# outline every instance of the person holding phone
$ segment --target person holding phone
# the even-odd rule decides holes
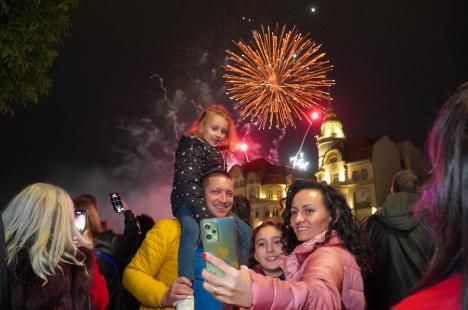
[[[206,205],[201,182],[202,176],[214,169],[226,171],[227,167],[222,151],[233,151],[236,146],[237,136],[233,119],[227,109],[220,105],[211,105],[205,109],[197,120],[193,123],[188,136],[181,136],[175,155],[173,187],[171,194],[171,203],[173,215],[178,219],[181,227],[181,239],[179,249],[179,260],[178,269],[179,275],[194,281],[194,271],[193,266],[200,234],[199,224],[202,219],[213,217]],[[238,217],[233,215],[236,221],[236,233],[240,248],[242,262],[246,264],[252,229]],[[193,296],[186,300],[178,302],[177,309],[193,310]]]
[[[203,251],[200,244],[197,248],[193,267],[195,275],[195,280],[193,286],[191,281],[185,277],[178,277],[178,254],[181,235],[181,227],[178,219],[165,219],[159,221],[148,233],[140,248],[125,270],[123,277],[123,284],[131,294],[137,298],[141,305],[140,309],[172,308],[176,301],[185,299],[193,294],[195,309],[218,310],[223,309],[223,304],[215,299],[203,289],[203,280],[201,276],[201,271],[205,266],[202,256]],[[204,176],[202,182],[204,197],[208,209],[215,218],[223,218],[230,215],[233,202],[233,183],[229,174],[224,171],[215,170]]]
[[[368,251],[361,231],[353,216],[350,208],[341,194],[325,183],[300,180],[288,187],[285,208],[283,215],[284,222],[283,226],[287,255],[280,258],[280,264],[285,276],[285,281],[259,274],[242,265],[240,270],[231,267],[213,255],[205,254],[206,261],[214,265],[226,274],[223,278],[203,270],[202,275],[205,280],[204,287],[222,302],[246,308],[282,310],[305,309],[365,309],[362,272],[368,271]]]
[[[109,204],[119,216],[123,214],[125,226],[124,235],[117,234],[113,231],[103,227],[99,214],[99,205],[95,196],[88,194],[83,194],[75,198],[74,202],[76,211],[87,211],[88,224],[91,233],[99,267],[107,282],[107,287],[110,296],[109,309],[112,310],[124,309],[128,308],[128,304],[133,304],[132,299],[125,291],[121,283],[123,270],[133,256],[139,244],[139,230],[136,219],[132,211],[127,208],[125,202],[118,193],[109,193],[110,202]]]
[[[25,188],[11,200],[2,215],[5,230],[6,250],[6,258],[9,275],[10,309],[86,309],[107,309],[109,297],[106,287],[106,281],[100,273],[92,247],[91,242],[86,231],[82,235],[76,228],[73,221],[73,204],[69,195],[61,188],[50,184],[36,183]]]

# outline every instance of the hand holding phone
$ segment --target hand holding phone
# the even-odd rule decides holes
[[[76,210],[74,216],[74,222],[76,227],[81,234],[84,232],[87,227],[87,211],[85,210]]]
[[[223,218],[209,218],[200,220],[200,225],[202,236],[203,250],[221,259],[233,267],[239,269],[239,252],[237,240],[237,233],[235,226],[234,219],[231,217],[227,217]],[[206,264],[206,269],[210,272],[222,277],[224,276],[224,272],[208,262]]]
[[[124,210],[124,204],[122,201],[120,194],[116,192],[109,194],[111,203],[115,212],[119,214],[123,212]]]

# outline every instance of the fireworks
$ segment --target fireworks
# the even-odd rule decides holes
[[[302,116],[307,118],[308,109],[313,108],[325,111],[320,102],[327,102],[330,98],[327,88],[335,83],[327,78],[325,74],[333,68],[329,61],[323,59],[325,53],[319,53],[320,46],[309,40],[308,35],[302,36],[295,27],[287,32],[284,25],[278,35],[272,32],[268,26],[266,30],[262,27],[262,33],[253,31],[253,40],[250,46],[242,41],[235,43],[242,53],[240,55],[228,50],[226,52],[229,58],[228,64],[224,66],[226,72],[224,76],[228,85],[228,93],[231,99],[236,101],[235,108],[239,110],[243,119],[248,118],[260,128],[271,127],[285,128],[289,126],[295,127],[295,118],[302,120]]]
[[[290,163],[294,169],[302,170],[306,171],[309,165],[309,162],[305,160],[303,152],[300,152],[293,157],[290,157]]]

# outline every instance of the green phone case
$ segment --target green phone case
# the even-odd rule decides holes
[[[200,230],[201,228],[203,247],[204,251],[209,253],[223,260],[228,264],[235,268],[239,268],[239,253],[237,239],[237,233],[234,220],[231,216],[224,218],[208,218],[200,220]],[[216,267],[207,262],[206,267],[207,271],[211,272],[219,276],[224,276],[224,273]]]

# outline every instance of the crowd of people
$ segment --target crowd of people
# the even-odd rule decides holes
[[[175,157],[173,186],[171,201],[174,218],[155,222],[147,215],[135,216],[123,200],[124,234],[116,234],[100,219],[98,201],[93,195],[83,194],[72,199],[64,189],[51,184],[37,183],[27,186],[13,198],[2,212],[0,227],[0,309],[203,309],[214,310],[243,308],[251,309],[468,309],[468,196],[468,83],[462,84],[441,108],[428,137],[429,179],[423,184],[412,171],[402,170],[394,176],[390,192],[382,206],[364,222],[357,220],[343,196],[331,186],[311,180],[295,180],[287,188],[286,197],[282,203],[282,221],[278,223],[266,220],[252,230],[249,224],[250,202],[242,197],[234,197],[233,179],[227,172],[223,152],[230,149],[236,140],[234,124],[227,110],[220,106],[209,106],[195,122],[188,135],[181,138]],[[205,218],[232,219],[240,267],[230,265],[220,257],[204,251],[200,221]],[[88,219],[85,227],[77,227],[74,222],[75,210],[85,213]],[[220,273],[207,272],[206,263],[214,266]]]

